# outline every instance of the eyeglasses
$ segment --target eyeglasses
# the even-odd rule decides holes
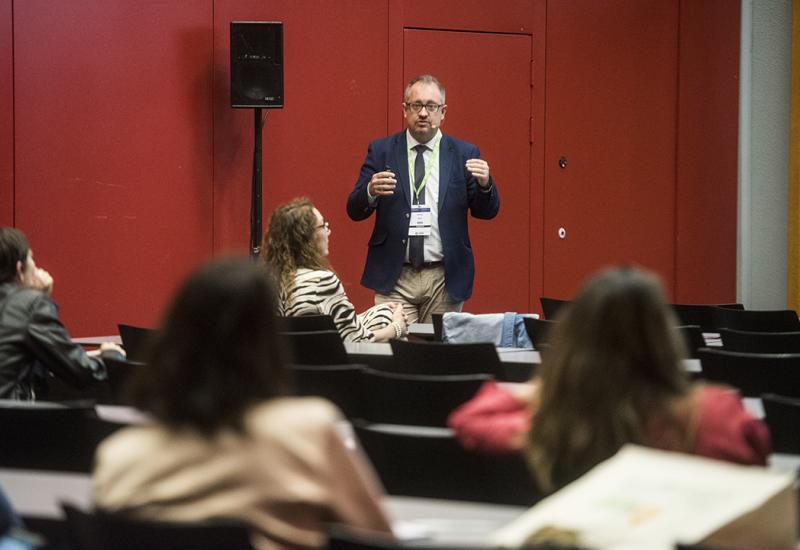
[[[320,225],[315,227],[315,229],[319,229],[322,228],[326,230],[330,230],[330,223],[327,221],[322,221],[324,222]]]
[[[425,108],[428,113],[432,114],[437,112],[443,105],[437,104],[432,102],[424,104],[419,102],[413,103],[405,103],[405,105],[416,113],[419,113],[423,107]]]

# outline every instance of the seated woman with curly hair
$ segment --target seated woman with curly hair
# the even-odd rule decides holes
[[[403,336],[407,330],[405,315],[400,304],[389,303],[377,305],[358,315],[353,305],[349,300],[341,282],[327,261],[330,232],[329,225],[308,198],[302,197],[277,207],[272,214],[263,240],[262,255],[265,264],[280,286],[280,314],[287,316],[321,314],[330,315],[344,341],[386,341]]]

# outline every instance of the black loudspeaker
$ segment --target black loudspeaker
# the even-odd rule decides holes
[[[283,51],[283,26],[281,22],[247,22],[235,21],[230,23],[231,106],[235,108],[281,108],[284,104]]]

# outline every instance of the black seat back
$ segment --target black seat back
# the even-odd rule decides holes
[[[293,376],[296,393],[302,396],[321,396],[335,403],[347,418],[357,418],[362,416],[363,396],[361,384],[361,372],[365,365],[353,364],[329,365],[304,365],[292,364],[287,366]]]
[[[432,433],[435,429],[409,426],[374,426],[364,423],[354,423],[355,433],[389,494],[397,495],[529,506],[540,498],[522,455],[518,453],[503,455],[488,455],[464,449],[448,430]]]
[[[125,392],[129,382],[141,368],[145,367],[144,363],[127,360],[121,360],[107,357],[104,361],[106,366],[108,377],[108,382],[110,387],[111,403],[118,405],[127,405]]]
[[[736,351],[750,353],[800,353],[800,331],[794,332],[763,332],[743,331],[723,328],[719,330],[723,348],[727,351]]]
[[[766,422],[770,431],[772,447],[773,452],[795,454],[800,454],[800,399],[773,394],[764,394],[761,396]]]
[[[443,338],[443,314],[439,313],[432,313],[432,323],[434,335],[433,341],[437,342],[442,342]]]
[[[92,470],[95,448],[106,437],[122,426],[98,418],[92,404],[75,404],[71,406],[47,402],[23,403],[11,401],[0,401],[0,440],[2,444],[0,451],[0,467],[7,468],[77,472],[87,473]]]
[[[724,328],[746,331],[763,332],[793,332],[800,331],[800,321],[795,310],[738,310],[726,308],[713,308],[714,323],[718,330]]]
[[[549,343],[550,334],[555,327],[558,321],[539,319],[529,317],[523,317],[523,321],[528,335],[534,346],[534,348],[538,350],[546,347]]]
[[[397,372],[407,374],[451,375],[460,374],[479,374],[502,375],[502,370],[495,346],[490,343],[471,343],[459,344],[432,342],[411,342],[399,340],[390,340],[393,356],[392,367]]]
[[[314,331],[337,330],[335,323],[330,315],[301,315],[299,316],[292,316],[280,317],[278,321],[278,327],[285,332],[303,332]]]
[[[717,327],[714,319],[713,310],[717,308],[736,309],[740,310],[744,309],[743,304],[733,303],[727,304],[670,304],[678,320],[680,326],[699,325],[702,332],[717,332]]]
[[[110,513],[99,511],[87,512],[65,503],[63,507],[71,535],[80,550],[212,550],[222,549],[231,550],[252,550],[248,526],[240,522],[230,521],[196,522],[162,522],[130,518],[118,513]]]
[[[335,330],[318,331],[284,332],[280,333],[292,355],[292,362],[297,364],[310,365],[337,365],[349,363],[348,355],[340,334]]]
[[[118,324],[118,329],[123,348],[125,348],[128,360],[135,362],[142,362],[147,360],[148,350],[153,338],[158,333],[156,329],[142,327],[124,324]]]
[[[362,418],[370,422],[411,425],[444,427],[450,412],[474,396],[482,384],[492,377],[485,374],[457,375],[426,375],[387,373],[365,368],[362,374],[362,385],[365,402]]]
[[[540,303],[546,320],[556,320],[558,313],[565,305],[569,304],[571,300],[556,299],[554,298],[541,296],[540,299]]]
[[[739,389],[743,396],[757,397],[764,393],[778,393],[793,397],[800,397],[800,354],[752,354],[702,348],[697,352],[702,366],[701,379],[728,384]]]

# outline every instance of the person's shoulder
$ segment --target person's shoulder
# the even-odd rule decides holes
[[[700,385],[697,389],[699,414],[697,419],[694,452],[702,456],[726,460],[744,464],[752,464],[765,465],[770,451],[770,438],[768,428],[764,422],[749,412],[736,391],[728,387],[716,385]]]
[[[460,151],[467,151],[478,148],[476,145],[448,134],[442,133],[442,146],[446,146],[454,148]]]
[[[157,424],[146,424],[138,426],[130,426],[117,431],[101,442],[96,451],[96,463],[101,464],[123,464],[127,462],[135,462],[139,457],[146,456],[155,450],[163,448],[165,442],[170,439],[169,432]]]
[[[700,423],[704,425],[713,425],[721,422],[727,425],[732,425],[739,421],[747,421],[755,418],[748,410],[742,398],[736,389],[725,385],[702,383],[694,384],[694,397],[693,401],[695,412],[699,417]]]
[[[332,270],[324,269],[317,269],[315,270],[305,268],[301,269],[298,269],[296,273],[296,279],[298,283],[310,283],[339,282],[338,276]]]
[[[700,402],[700,406],[704,409],[708,408],[713,409],[724,407],[734,406],[738,407],[743,406],[741,397],[737,391],[733,388],[728,386],[717,384],[700,383],[695,386],[695,390],[698,396]]]
[[[42,290],[18,285],[10,285],[3,289],[7,291],[4,298],[8,308],[30,309],[39,303],[43,302],[48,304],[52,301],[49,295]]]
[[[260,433],[272,433],[283,432],[296,433],[300,432],[305,433],[327,428],[334,425],[337,420],[341,418],[341,414],[334,404],[320,397],[278,397],[269,400],[255,407],[248,412],[246,421],[249,431]]]
[[[394,145],[400,140],[404,139],[405,131],[401,131],[391,135],[375,139],[370,142],[370,148],[375,149],[390,147]]]

